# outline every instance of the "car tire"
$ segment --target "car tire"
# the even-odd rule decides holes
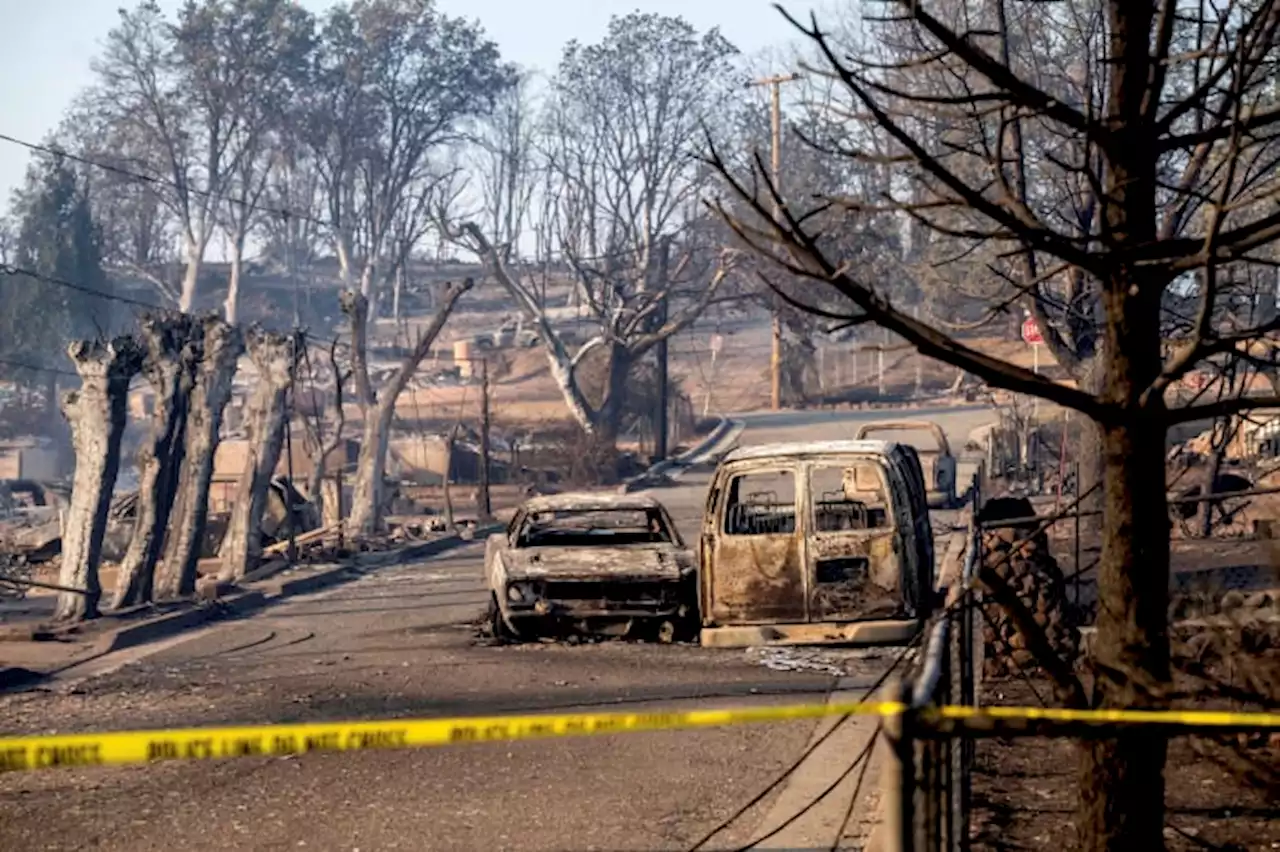
[[[504,619],[495,594],[491,594],[486,613],[486,622],[491,638],[503,642],[515,642],[520,638],[510,627]]]

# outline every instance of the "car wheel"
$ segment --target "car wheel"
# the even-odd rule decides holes
[[[518,641],[519,637],[509,626],[503,617],[496,595],[491,594],[487,610],[486,618],[488,630],[492,638],[504,642],[513,642]]]

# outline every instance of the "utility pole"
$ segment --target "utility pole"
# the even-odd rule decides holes
[[[782,83],[799,80],[802,76],[798,72],[762,78],[748,82],[747,86],[769,85],[771,90],[771,161],[772,181],[781,196],[780,174],[781,170],[781,108],[780,87]],[[781,410],[781,369],[782,353],[781,324],[775,299],[772,319],[771,374],[771,408],[775,411]],[[775,201],[773,205],[773,212],[775,220],[780,216],[780,205]]]
[[[479,522],[486,522],[492,518],[490,491],[490,457],[491,451],[490,386],[486,359],[481,359],[482,384],[479,475],[479,490],[477,512]]]
[[[657,370],[657,394],[655,417],[655,448],[654,453],[658,461],[665,460],[668,454],[669,428],[669,387],[668,364],[668,340],[663,336],[656,345]],[[668,318],[667,278],[668,272],[670,241],[664,238],[660,244],[658,262],[658,285],[661,289],[660,303],[655,313],[654,324],[659,331],[666,325]]]
[[[292,435],[293,431],[293,411],[296,399],[297,372],[298,358],[297,351],[299,332],[295,326],[291,341],[291,356],[290,369],[292,374],[290,384],[286,392],[285,431],[287,482],[284,498],[288,539],[287,552],[287,561],[290,566],[296,565],[298,554],[296,540],[296,532],[294,496],[294,479]]]

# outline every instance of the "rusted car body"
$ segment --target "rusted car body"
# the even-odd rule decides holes
[[[873,435],[881,436],[893,432],[927,432],[932,436],[933,446],[914,446],[919,458],[926,486],[929,508],[950,509],[958,503],[957,486],[957,464],[944,431],[937,423],[923,420],[906,420],[902,421],[882,421],[864,424],[856,431],[854,438],[860,440],[867,439]]]
[[[864,440],[765,445],[735,449],[722,460],[709,488],[700,541],[699,588],[702,644],[714,646],[829,643],[896,644],[912,639],[934,606],[934,548],[920,463],[913,447],[889,442]]]
[[[489,607],[490,628],[497,638],[517,639],[572,632],[631,634],[652,630],[652,637],[667,642],[696,633],[696,573],[693,554],[685,546],[665,507],[648,496],[583,493],[536,497],[520,506],[505,532],[491,536],[486,545],[485,574],[491,595]]]

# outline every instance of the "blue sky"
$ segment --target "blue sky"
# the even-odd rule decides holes
[[[6,45],[0,56],[0,133],[38,142],[54,126],[75,95],[93,80],[89,64],[99,51],[101,40],[117,19],[117,7],[133,3],[129,0],[0,0],[0,18],[5,21]],[[794,32],[767,0],[511,0],[436,0],[442,11],[479,20],[508,59],[527,67],[549,70],[556,64],[562,44],[571,38],[593,42],[603,34],[610,16],[636,10],[683,16],[701,30],[717,25],[744,53],[755,54],[792,41]],[[0,142],[0,209],[7,208],[9,193],[22,179],[28,157],[26,150]],[[806,14],[818,5],[814,0],[787,0],[784,5],[793,13]],[[332,0],[299,0],[308,8],[319,13],[332,4]],[[171,12],[181,0],[160,0],[160,5]]]

